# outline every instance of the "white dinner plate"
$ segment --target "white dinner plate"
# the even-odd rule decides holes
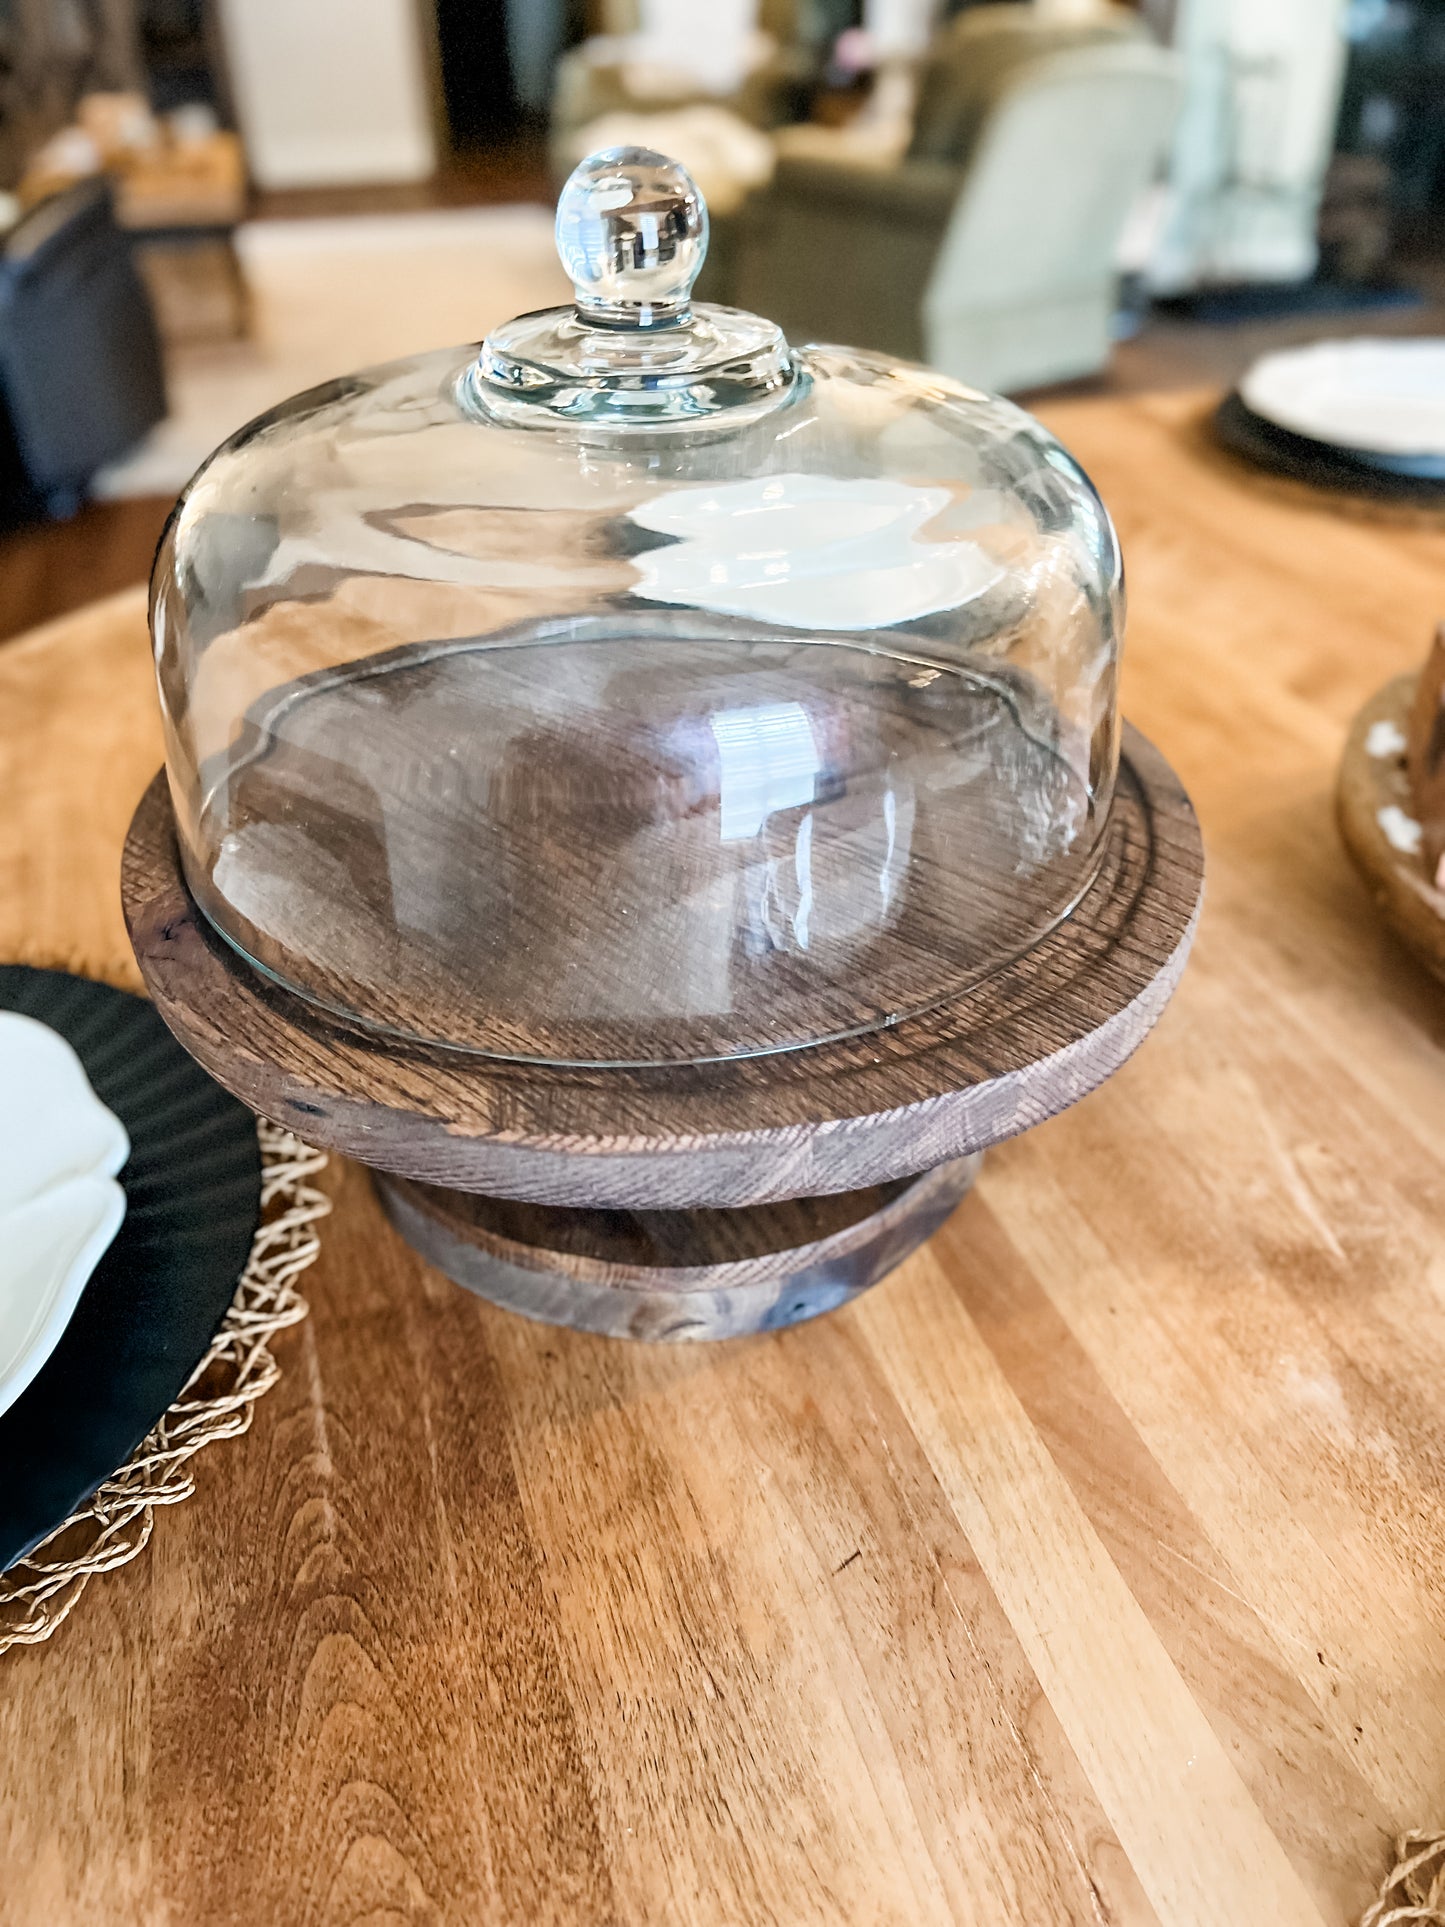
[[[1382,457],[1445,459],[1445,338],[1359,339],[1326,342],[1267,355],[1253,364],[1238,390],[1246,406],[1256,415],[1288,431],[1334,447]]]
[[[14,1012],[0,1010],[0,1413],[6,1410],[28,1386],[65,1331],[91,1274],[118,1231],[125,1215],[125,1194],[115,1179],[130,1153],[124,1125],[97,1098],[71,1045],[45,1024]]]

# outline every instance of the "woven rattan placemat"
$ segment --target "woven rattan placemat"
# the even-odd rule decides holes
[[[191,1461],[205,1445],[247,1431],[255,1404],[280,1376],[269,1340],[308,1313],[295,1281],[319,1254],[318,1221],[330,1211],[330,1200],[310,1181],[326,1166],[326,1157],[283,1129],[263,1120],[257,1122],[262,1159],[261,1216],[235,1296],[207,1351],[175,1402],[127,1461],[71,1516],[0,1577],[0,1651],[46,1640],[72,1611],[92,1576],[126,1564],[147,1546],[157,1507],[181,1502],[195,1490]]]

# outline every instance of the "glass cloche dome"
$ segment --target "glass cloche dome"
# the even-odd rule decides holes
[[[683,168],[643,149],[614,149],[583,162],[561,194],[556,236],[577,304],[517,318],[476,345],[431,352],[327,382],[262,415],[219,448],[188,486],[158,551],[152,624],[181,854],[190,889],[216,932],[262,972],[337,1018],[405,1041],[554,1066],[707,1062],[865,1034],[941,1004],[1035,942],[1070,912],[1096,873],[1116,769],[1122,567],[1110,518],[1078,464],[1030,415],[928,370],[846,348],[791,344],[765,319],[688,300],[707,243],[707,211]]]

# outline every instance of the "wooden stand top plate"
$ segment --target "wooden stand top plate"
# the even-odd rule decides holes
[[[122,897],[131,939],[151,996],[174,1033],[215,1078],[260,1113],[380,1170],[453,1188],[549,1204],[661,1209],[744,1205],[881,1184],[978,1151],[1066,1108],[1112,1074],[1147,1033],[1179,980],[1202,897],[1203,851],[1193,808],[1163,757],[1128,726],[1100,874],[1072,914],[1043,940],[953,1001],[885,1031],[786,1052],[690,1066],[556,1070],[409,1045],[340,1024],[262,977],[211,932],[184,885],[164,774],[149,787],[132,822],[123,860]]]

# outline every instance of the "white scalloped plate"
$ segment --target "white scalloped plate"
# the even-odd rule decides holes
[[[675,540],[634,556],[635,595],[807,630],[857,630],[899,625],[976,599],[1003,577],[1004,569],[981,545],[966,541],[927,541],[920,532],[955,500],[950,490],[881,479],[852,479],[785,473],[740,482],[675,489],[629,512],[634,524]]]
[[[1445,338],[1360,339],[1324,342],[1268,355],[1255,362],[1239,386],[1244,404],[1255,414],[1285,430],[1334,447],[1387,457],[1445,457]]]
[[[118,1231],[125,1215],[125,1195],[115,1178],[130,1153],[125,1127],[96,1097],[71,1045],[46,1025],[14,1012],[0,1012],[0,1413],[14,1403],[55,1348],[94,1269]]]

